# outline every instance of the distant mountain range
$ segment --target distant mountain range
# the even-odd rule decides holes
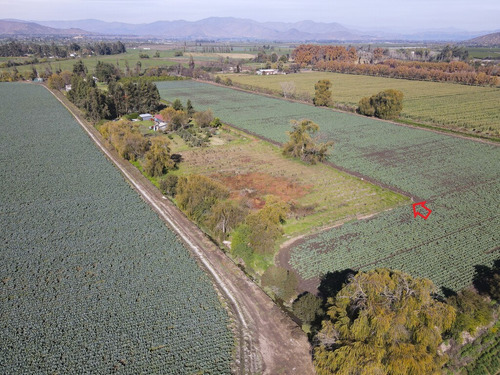
[[[52,35],[56,36],[71,35],[88,35],[93,33],[79,29],[73,27],[65,29],[56,28],[44,26],[33,22],[20,21],[16,20],[0,20],[0,35],[20,35],[33,36]]]
[[[202,40],[241,40],[299,42],[321,41],[357,42],[392,41],[462,41],[486,34],[492,31],[471,33],[463,30],[449,29],[433,30],[410,34],[389,33],[385,31],[372,31],[364,32],[346,27],[338,23],[322,23],[311,21],[304,21],[291,23],[281,22],[259,22],[251,20],[228,17],[214,17],[196,21],[161,21],[145,24],[133,24],[117,22],[108,22],[97,20],[55,21],[36,21],[32,22],[13,20],[0,20],[0,35],[97,35],[146,37],[167,39]]]
[[[131,24],[116,22],[106,22],[95,20],[65,21],[48,21],[38,22],[42,25],[57,28],[64,28],[77,27],[94,33],[110,35],[122,35],[179,39],[227,39],[250,40],[281,41],[337,40],[341,41],[364,40],[375,39],[367,35],[351,30],[337,23],[318,23],[311,21],[305,21],[294,23],[272,22],[261,23],[253,20],[228,17],[213,17],[197,21],[186,21],[182,20],[172,21],[159,21],[147,24]]]

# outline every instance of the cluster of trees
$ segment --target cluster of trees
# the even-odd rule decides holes
[[[462,61],[467,61],[469,58],[469,52],[462,46],[454,46],[446,45],[440,52],[436,57],[436,60],[441,61],[445,61],[449,62],[458,59]]]
[[[73,67],[73,73],[71,77],[71,89],[68,93],[68,99],[85,112],[86,116],[92,121],[97,122],[103,119],[113,119],[129,113],[138,112],[144,113],[154,111],[160,107],[160,96],[157,88],[152,82],[139,80],[135,82],[130,81],[124,84],[110,80],[107,93],[98,88],[92,75],[87,75],[87,69],[81,60]],[[49,84],[54,88],[59,88],[64,79],[61,75],[52,75]],[[107,71],[106,67],[111,64],[100,64],[103,70],[99,70],[99,74],[105,75]]]
[[[94,75],[98,78],[100,82],[104,82],[108,83],[119,80],[122,74],[120,69],[114,65],[109,63],[105,63],[100,61],[98,61],[94,71]]]
[[[110,55],[124,53],[126,52],[126,47],[122,42],[118,41],[114,43],[106,42],[79,44],[74,42],[69,44],[56,44],[53,42],[50,44],[28,43],[17,41],[12,41],[2,45],[0,45],[0,57],[20,57],[28,55],[32,55],[39,58],[50,57],[67,58],[73,53],[83,55]]]
[[[295,48],[292,53],[292,57],[295,61],[297,63],[303,66],[310,65],[314,66],[319,63],[322,62],[341,61],[355,63],[358,59],[356,50],[354,47],[348,48],[341,46],[312,45],[308,44],[304,44]]]
[[[135,82],[128,82],[123,84],[120,82],[115,83],[111,81],[108,87],[108,92],[107,96],[111,103],[110,107],[112,116],[114,118],[119,117],[125,114],[136,112],[142,113],[153,112],[160,108],[160,94],[155,84],[149,81],[139,80]]]
[[[213,132],[222,125],[220,119],[215,117],[210,109],[203,111],[195,111],[190,100],[188,99],[185,108],[179,99],[175,99],[171,106],[161,110],[160,115],[167,124],[166,132],[176,132],[190,147],[198,147],[203,146],[210,141]]]
[[[105,123],[98,128],[101,134],[117,151],[121,158],[132,161],[139,161],[142,165],[144,172],[151,177],[160,177],[176,167],[176,158],[171,155],[168,142],[165,138],[155,137],[146,138],[139,130],[139,125],[124,119],[119,121],[113,121]]]
[[[293,313],[311,328],[311,337],[314,344],[314,361],[318,375],[365,373],[396,374],[442,374],[444,365],[451,370],[460,368],[454,358],[450,359],[457,347],[463,345],[464,332],[468,332],[472,337],[482,334],[479,329],[491,323],[500,300],[496,298],[496,307],[491,293],[482,294],[473,289],[467,289],[445,299],[438,295],[432,282],[426,279],[414,278],[399,271],[378,269],[366,272],[345,271],[332,273],[324,276],[321,283],[318,296],[307,293],[302,294],[292,303]],[[497,276],[500,282],[500,267],[496,273],[492,270],[489,277]],[[447,340],[447,347],[440,345]]]
[[[375,63],[359,63],[357,58],[356,51],[352,48],[348,50],[344,47],[335,46],[301,45],[294,50],[292,54],[296,62],[304,66],[309,65],[318,70],[343,73],[368,75],[398,78],[458,83],[472,85],[498,85],[500,72],[493,67],[475,67],[463,61],[438,62],[407,61],[392,59],[383,59],[384,50],[380,48],[374,49],[373,54]],[[463,50],[451,48],[442,50],[444,54],[453,56]],[[449,60],[443,56],[444,61]]]
[[[247,272],[255,274],[258,268],[265,268],[262,259],[272,259],[275,252],[275,242],[283,233],[282,225],[286,220],[289,210],[288,204],[274,196],[265,196],[265,206],[258,210],[251,210],[246,206],[245,202],[231,198],[229,189],[214,179],[200,175],[193,175],[178,177],[174,175],[168,175],[159,183],[163,193],[173,197],[178,205],[186,214],[190,218],[204,228],[216,239],[221,242],[231,237],[231,254],[240,264],[244,265]],[[278,298],[288,300],[296,294],[297,276],[292,272],[274,266],[267,269],[262,276],[262,285]]]
[[[357,112],[363,115],[370,116],[374,116],[383,119],[394,119],[400,116],[403,106],[403,94],[400,90],[389,89],[380,92],[370,97],[365,97],[360,100],[358,107]]]
[[[233,51],[233,47],[228,45],[212,45],[210,46],[203,46],[202,48],[202,52],[205,53],[229,53]]]
[[[278,62],[287,63],[289,59],[289,55],[285,54],[281,55],[281,56],[274,52],[270,54],[267,54],[265,50],[260,50],[254,59],[255,62],[262,63],[276,63]]]
[[[318,162],[323,162],[327,157],[330,150],[333,145],[332,141],[321,143],[311,137],[319,131],[319,126],[315,123],[308,119],[304,119],[300,121],[291,120],[293,130],[287,133],[290,139],[283,147],[283,154],[287,156],[298,158],[307,163],[311,164],[315,164]]]

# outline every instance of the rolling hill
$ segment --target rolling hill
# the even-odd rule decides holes
[[[497,33],[493,33],[474,38],[463,43],[468,45],[487,46],[500,46],[500,32],[495,32]]]
[[[78,35],[90,35],[91,33],[87,31],[76,28],[72,28],[64,29],[56,28],[45,26],[32,22],[28,22],[15,20],[0,20],[0,35],[49,35],[53,36]]]

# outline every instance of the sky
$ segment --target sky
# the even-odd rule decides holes
[[[202,1],[184,0],[27,0],[0,0],[0,19],[16,19],[36,21],[95,19],[133,23],[147,23],[164,20],[182,20],[194,21],[209,17],[228,17],[247,18],[259,21],[277,21],[292,22],[306,20],[312,20],[318,22],[335,22],[360,29],[381,29],[403,31],[443,28],[453,28],[471,31],[500,30],[500,0],[320,0],[206,0]]]

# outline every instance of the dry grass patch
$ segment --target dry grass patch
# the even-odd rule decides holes
[[[176,147],[183,148],[182,155],[183,159],[178,174],[201,174],[215,178],[230,188],[233,199],[244,201],[250,209],[259,209],[265,204],[265,195],[276,195],[290,204],[291,214],[284,227],[286,235],[293,236],[308,232],[315,229],[379,212],[409,202],[408,198],[339,171],[323,164],[310,165],[283,156],[279,148],[266,142],[234,130],[225,130],[218,135],[219,141],[212,141],[210,147],[185,149],[179,144],[171,145],[176,153]]]

